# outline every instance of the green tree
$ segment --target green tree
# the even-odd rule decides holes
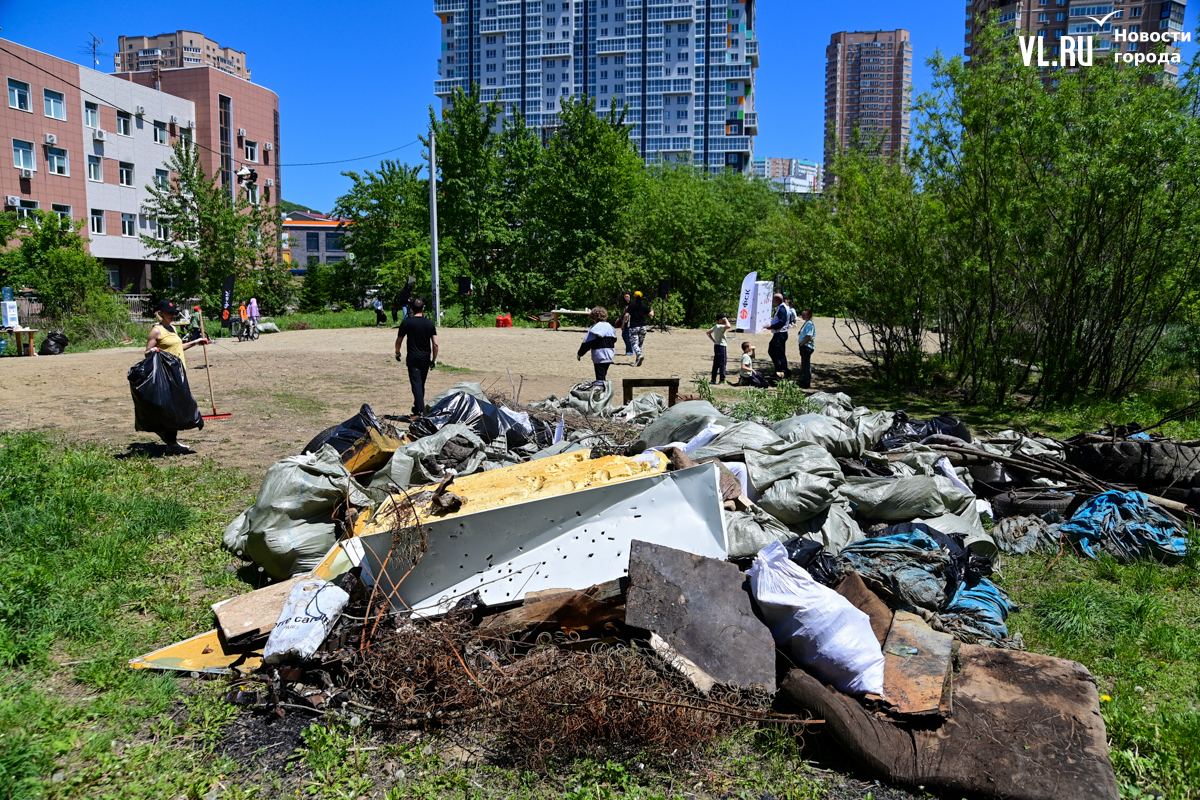
[[[585,266],[588,255],[618,239],[627,209],[642,188],[645,179],[643,165],[630,140],[623,113],[613,109],[603,116],[595,114],[595,98],[569,99],[562,100],[559,126],[554,130],[539,161],[524,207],[526,263],[539,271],[548,286],[561,293]]]
[[[377,171],[342,173],[352,181],[351,189],[338,199],[333,215],[349,220],[345,227],[345,248],[354,255],[353,262],[342,262],[347,266],[329,265],[338,273],[340,284],[361,302],[369,288],[379,285],[385,303],[392,303],[407,282],[408,274],[421,278],[420,285],[428,285],[429,261],[429,223],[428,182],[419,176],[420,168],[408,166],[392,160],[384,160]],[[333,296],[329,300],[350,302],[337,287],[333,287]]]
[[[36,211],[27,216],[16,230],[18,245],[0,257],[10,280],[16,284],[31,287],[40,297],[47,315],[58,318],[73,312],[84,311],[89,297],[99,296],[107,287],[107,273],[102,263],[88,252],[87,241],[81,234],[85,224],[83,220],[74,223],[48,211]],[[0,238],[4,238],[3,227],[0,227]]]
[[[754,245],[760,230],[773,217],[783,213],[779,198],[767,183],[726,169],[716,175],[700,167],[672,165],[651,168],[639,191],[626,209],[622,226],[625,249],[640,256],[646,273],[638,287],[648,291],[656,289],[659,280],[669,280],[682,306],[684,318],[671,321],[697,324],[708,322],[717,313],[730,313],[745,273],[754,269],[768,275],[768,266],[758,261],[762,251]]]
[[[483,101],[477,84],[468,92],[457,88],[441,118],[430,109],[430,126],[435,133],[438,175],[439,246],[442,252],[457,251],[466,267],[465,275],[475,281],[479,302],[488,309],[512,298],[522,284],[505,269],[514,265],[521,232],[519,209],[530,179],[532,162],[536,162],[537,142],[519,114],[513,115],[501,126],[497,124],[502,108],[498,100]]]
[[[153,290],[157,295],[183,301],[198,296],[207,309],[219,306],[221,284],[229,275],[244,276],[252,269],[277,256],[277,222],[273,205],[254,205],[241,190],[231,195],[206,174],[197,148],[181,138],[174,147],[169,165],[172,176],[167,185],[150,184],[146,187],[151,197],[144,207],[145,213],[156,220],[157,237],[144,235],[140,238],[152,257],[161,262],[152,275]]]
[[[1198,124],[1192,105],[1196,89],[1161,79],[1160,67],[1115,66],[1110,59],[1096,58],[1094,66],[1048,73],[1023,65],[1015,40],[994,23],[975,39],[982,52],[967,65],[959,58],[934,57],[935,91],[917,104],[925,118],[918,130],[918,159],[913,163],[924,189],[945,207],[948,223],[941,241],[948,267],[940,307],[949,360],[970,396],[1002,400],[1015,390],[1026,390],[1036,399],[1069,403],[1089,394],[1121,396],[1137,384],[1149,357],[1200,267],[1200,190],[1194,178],[1200,165]]]

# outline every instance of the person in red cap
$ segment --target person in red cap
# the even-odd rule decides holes
[[[178,314],[178,308],[175,303],[162,299],[157,305],[155,313],[156,323],[151,330],[145,351],[145,356],[157,351],[167,353],[178,358],[186,371],[185,351],[199,344],[210,344],[209,340],[200,338],[184,343],[174,327],[174,322]],[[154,431],[168,447],[168,452],[172,454],[181,454],[193,452],[188,446],[179,444],[177,440],[178,430]]]

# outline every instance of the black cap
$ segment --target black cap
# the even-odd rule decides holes
[[[178,308],[176,304],[168,300],[160,300],[156,306],[156,311],[169,313],[173,315],[178,315]]]

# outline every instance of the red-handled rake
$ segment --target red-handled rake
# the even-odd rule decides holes
[[[204,356],[206,368],[206,373],[210,394],[210,401],[212,412],[210,415],[202,415],[202,420],[222,420],[231,418],[232,413],[219,414],[216,409],[211,372],[207,351],[207,344],[203,344]],[[202,339],[207,342],[207,338],[204,328],[203,315],[200,306],[196,306],[195,310],[199,319]]]

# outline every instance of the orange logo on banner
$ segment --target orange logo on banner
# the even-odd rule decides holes
[[[744,320],[748,318],[748,311],[744,309],[740,312],[740,318]]]

